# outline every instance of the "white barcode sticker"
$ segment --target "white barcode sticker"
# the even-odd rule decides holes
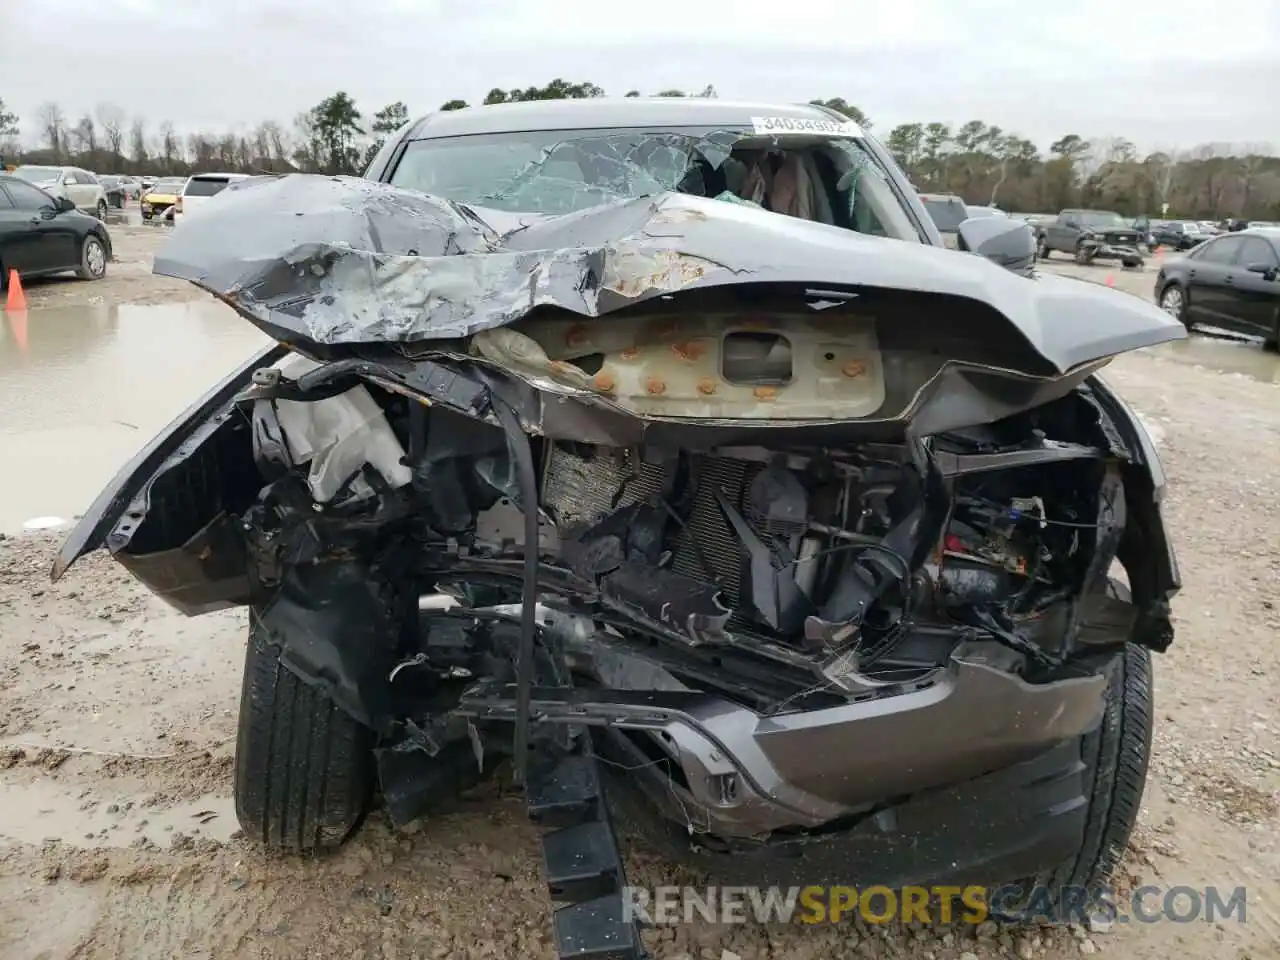
[[[751,117],[754,134],[762,135],[811,134],[844,137],[858,137],[862,135],[861,128],[852,120],[841,122],[832,120],[788,117]]]

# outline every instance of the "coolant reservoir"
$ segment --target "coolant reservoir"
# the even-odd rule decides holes
[[[357,386],[337,396],[313,401],[276,400],[277,415],[295,463],[309,464],[308,483],[313,499],[319,503],[329,503],[350,480],[351,494],[359,499],[374,492],[359,474],[366,463],[372,466],[393,489],[410,483],[412,472],[403,462],[405,450],[388,423],[382,410],[364,386]],[[279,365],[282,374],[292,380],[320,365],[307,358],[294,354]]]

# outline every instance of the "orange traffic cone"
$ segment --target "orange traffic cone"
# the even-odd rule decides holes
[[[7,296],[5,304],[5,310],[10,313],[27,310],[27,304],[17,269],[10,269],[9,274]]]
[[[1112,274],[1108,274],[1105,279],[1105,284],[1109,287],[1114,287],[1114,277]]]
[[[28,315],[26,310],[6,311],[6,317],[20,352],[24,354],[28,352]]]

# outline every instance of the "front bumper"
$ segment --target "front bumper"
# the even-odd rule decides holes
[[[616,764],[603,765],[611,803],[621,822],[660,846],[666,853],[709,875],[713,883],[788,887],[818,885],[903,887],[977,884],[994,886],[1043,874],[1048,868],[1078,855],[1084,839],[1090,785],[1084,751],[1090,737],[1098,736],[1096,727],[1083,736],[1052,746],[1029,758],[956,785],[894,800],[839,828],[775,837],[766,842],[740,840],[713,847],[684,827],[685,821],[656,816],[651,806],[638,804],[630,788],[635,770],[620,771]],[[615,733],[604,734],[611,749],[620,737]]]
[[[1093,728],[1101,717],[1106,679],[1097,674],[1032,685],[995,664],[1004,658],[995,644],[966,642],[957,647],[949,663],[918,683],[893,687],[857,701],[821,709],[767,716],[717,696],[692,691],[546,688],[534,690],[531,713],[540,723],[584,725],[607,728],[611,758],[628,770],[630,784],[640,790],[665,819],[690,826],[693,833],[744,839],[779,831],[810,830],[863,813],[901,797],[961,784],[987,773],[1024,762]],[[480,720],[509,720],[515,717],[513,688],[480,686],[463,697],[457,712]],[[670,761],[654,762],[655,748]]]
[[[1124,243],[1113,243],[1106,241],[1089,241],[1093,247],[1093,258],[1098,259],[1143,259],[1143,253],[1136,244]]]

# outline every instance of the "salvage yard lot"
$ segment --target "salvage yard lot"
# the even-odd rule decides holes
[[[328,956],[375,958],[550,957],[549,926],[536,843],[517,793],[491,784],[450,815],[395,833],[376,812],[348,848],[321,860],[271,858],[236,835],[229,776],[246,618],[239,611],[188,620],[175,616],[104,557],[92,557],[55,586],[46,582],[55,537],[39,533],[0,540],[0,924],[0,958],[240,958]],[[904,929],[897,927],[714,926],[700,922],[647,934],[654,957],[766,958],[889,957],[941,960],[1005,957],[1071,958],[1096,953],[1118,957],[1241,960],[1280,956],[1280,717],[1271,686],[1280,669],[1280,522],[1274,478],[1280,473],[1280,373],[1276,359],[1250,343],[1196,340],[1120,358],[1105,373],[1151,425],[1171,478],[1166,504],[1186,584],[1175,606],[1176,645],[1157,658],[1157,742],[1140,826],[1117,883],[1248,889],[1245,923],[1122,925],[1103,930]],[[0,384],[19,375],[38,385],[43,363],[76,369],[97,354],[40,348],[42,310],[60,331],[77,323],[77,310],[156,307],[120,324],[180,324],[152,335],[192,345],[172,352],[172,364],[192,390],[215,379],[252,337],[209,351],[210,323],[238,323],[231,314],[162,309],[167,303],[209,301],[195,288],[148,274],[163,229],[114,225],[117,258],[105,282],[35,281],[28,287],[30,353],[17,353],[7,330],[0,359]],[[110,415],[140,425],[183,401],[147,392],[173,379],[156,377],[155,358],[122,350],[111,356],[138,409]],[[1048,268],[1150,297],[1155,261],[1143,272],[1051,261]],[[630,877],[637,884],[699,883],[632,846]],[[95,491],[129,451],[113,449],[76,467]],[[27,426],[65,430],[68,404],[50,404],[51,414],[26,404]],[[0,419],[0,463],[17,456]]]

